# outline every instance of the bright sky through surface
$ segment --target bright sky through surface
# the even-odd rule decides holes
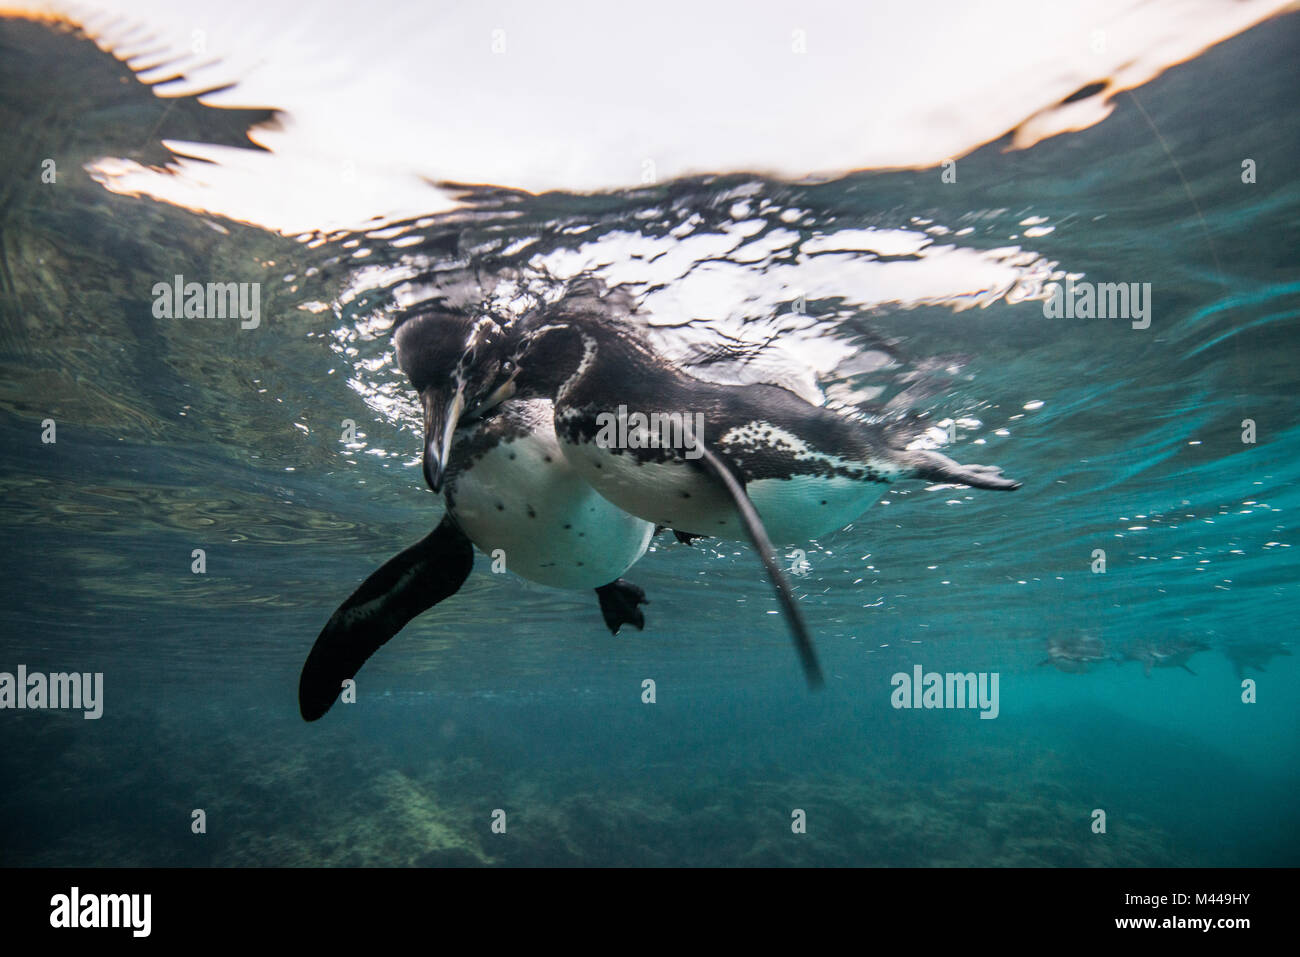
[[[270,153],[170,142],[180,152],[216,161],[215,166],[183,159],[167,174],[110,156],[95,164],[94,174],[114,191],[148,196],[293,234],[360,227],[376,217],[391,221],[453,208],[458,199],[431,183],[486,183],[534,192],[610,190],[705,173],[748,172],[794,180],[872,168],[936,166],[1015,129],[1017,147],[1100,121],[1111,111],[1106,99],[1289,6],[1284,0],[1007,0],[911,2],[664,2],[621,6],[598,3],[419,3],[378,0],[302,4],[259,0],[106,0],[85,4],[38,3],[18,6],[83,24],[102,46],[130,62],[146,83],[183,74],[184,79],[154,87],[164,97],[237,84],[204,100],[212,106],[270,107],[283,111],[282,125],[253,133]],[[1060,106],[1061,101],[1096,81],[1110,84],[1105,93]]]

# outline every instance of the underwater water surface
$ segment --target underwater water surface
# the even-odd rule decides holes
[[[234,144],[266,114],[156,99],[89,40],[35,21],[0,19],[0,581],[0,671],[103,673],[102,717],[52,710],[0,710],[0,863],[8,865],[416,865],[1293,866],[1300,862],[1300,663],[1293,654],[1299,575],[1300,435],[1295,74],[1300,16],[1272,19],[1117,97],[1104,122],[1015,151],[997,140],[943,168],[865,172],[798,184],[734,171],[587,195],[468,188],[463,209],[298,237],[103,188],[102,156],[164,164],[163,140]],[[395,318],[428,302],[520,315],[587,274],[631,291],[652,342],[697,375],[726,383],[781,376],[842,406],[885,404],[927,415],[933,441],[959,461],[995,464],[1024,485],[1012,494],[902,481],[845,530],[781,550],[828,676],[824,690],[808,691],[771,589],[749,544],[704,539],[687,548],[662,534],[628,575],[648,592],[646,630],[609,635],[591,598],[492,573],[484,555],[460,593],[414,621],[362,668],[355,701],[308,725],[298,716],[297,680],[305,655],[332,610],[380,563],[436,526],[443,509],[421,479],[419,411],[390,353]],[[259,284],[260,320],[157,317],[154,286],[175,278]],[[894,707],[894,675],[927,672],[997,675],[997,710]],[[1146,318],[1049,317],[1050,298],[1068,281],[1148,284]],[[43,159],[56,159],[58,182],[41,182]]]

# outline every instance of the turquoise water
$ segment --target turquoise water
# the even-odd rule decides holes
[[[1295,55],[1300,17],[1266,23],[1118,99],[1106,122],[1017,153],[996,142],[961,160],[955,184],[930,171],[859,174],[812,186],[730,175],[595,197],[483,197],[475,215],[399,224],[401,237],[337,236],[313,245],[100,188],[80,167],[105,152],[149,160],[163,138],[224,141],[238,120],[192,103],[169,107],[119,79],[130,72],[73,38],[5,20],[0,153],[0,413],[3,609],[0,670],[103,672],[104,717],[54,711],[0,711],[0,864],[733,865],[1294,865],[1300,862],[1300,664],[1293,654],[1300,469],[1297,327]],[[508,306],[555,293],[565,269],[612,271],[630,257],[635,236],[648,315],[676,321],[661,296],[705,277],[741,291],[718,321],[656,331],[660,344],[701,368],[728,331],[760,329],[804,290],[808,320],[781,326],[783,343],[817,369],[832,395],[893,401],[960,426],[948,452],[962,461],[997,464],[1025,485],[1011,495],[901,483],[850,527],[804,548],[809,573],[793,579],[829,680],[809,693],[753,550],[740,543],[671,544],[665,535],[628,575],[650,594],[646,631],[608,635],[591,598],[492,574],[484,557],[460,593],[410,625],[359,673],[358,698],[310,726],[297,716],[297,672],[322,624],[362,577],[437,524],[441,509],[420,479],[417,417],[390,358],[387,331],[397,310],[475,282]],[[153,318],[150,289],[177,274],[262,284],[262,324]],[[1042,299],[1052,272],[1151,285],[1151,328],[1113,319],[1046,319]],[[999,674],[999,712],[893,709],[891,676],[923,670]],[[857,229],[930,236],[927,254],[844,247]],[[757,219],[767,250],[700,254],[689,247]],[[1046,665],[1050,640],[1100,639],[1105,654],[1081,670]],[[1187,670],[1125,659],[1194,646]],[[684,257],[680,277],[658,278],[649,265],[661,254]],[[58,160],[56,189],[34,173],[45,156]],[[1242,159],[1255,160],[1257,182],[1241,182]],[[343,420],[356,421],[358,441],[340,442]],[[206,574],[192,573],[192,550],[205,550]],[[193,810],[205,810],[207,833],[191,832]]]

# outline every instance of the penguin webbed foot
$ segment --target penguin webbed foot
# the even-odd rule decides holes
[[[926,450],[913,450],[902,453],[903,460],[914,469],[914,477],[937,482],[962,484],[975,488],[994,490],[1014,490],[1022,486],[1020,482],[1002,477],[1002,468],[994,466],[962,464],[937,452]]]
[[[638,606],[648,603],[644,590],[639,586],[620,578],[610,583],[595,589],[604,620],[612,635],[617,635],[624,624],[631,624],[639,631],[644,630],[644,614]]]
[[[687,546],[692,546],[694,541],[700,539],[706,539],[710,537],[702,534],[690,533],[674,529],[668,529],[668,527],[663,525],[655,525],[654,531],[654,535],[670,530],[678,542]]]

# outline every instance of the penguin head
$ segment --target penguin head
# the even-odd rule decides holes
[[[419,395],[424,413],[424,443],[423,466],[426,482],[433,491],[440,492],[448,465],[455,430],[460,422],[478,417],[513,394],[513,371],[502,328],[491,318],[446,311],[421,312],[402,323],[394,334],[398,363]]]

